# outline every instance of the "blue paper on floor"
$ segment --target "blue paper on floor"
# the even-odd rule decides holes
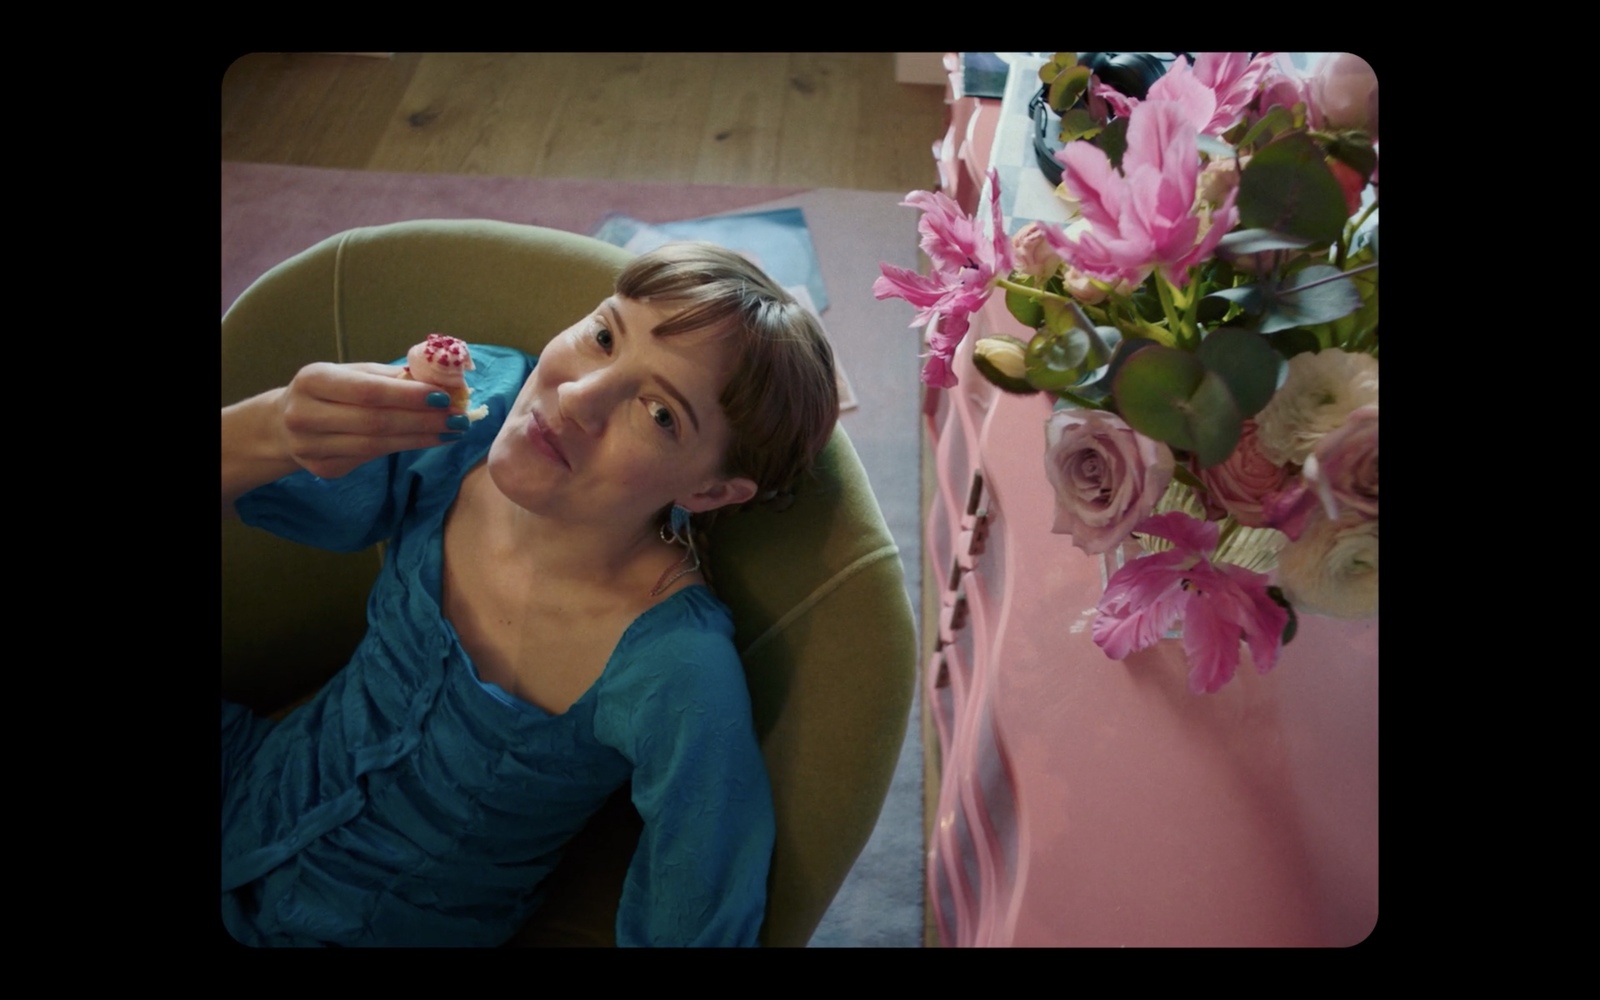
[[[591,236],[640,254],[674,240],[704,240],[748,256],[782,286],[805,286],[818,313],[828,309],[829,302],[810,232],[801,209],[788,208],[652,224],[623,215],[608,215]]]

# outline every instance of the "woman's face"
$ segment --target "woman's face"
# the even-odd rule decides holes
[[[714,336],[692,332],[661,338],[652,332],[678,310],[614,296],[603,301],[595,311],[551,341],[518,396],[488,455],[491,479],[507,497],[532,512],[577,521],[606,522],[626,531],[650,526],[661,509],[674,501],[696,512],[746,500],[756,491],[754,482],[722,474],[733,433],[718,400],[728,377],[729,346]]]

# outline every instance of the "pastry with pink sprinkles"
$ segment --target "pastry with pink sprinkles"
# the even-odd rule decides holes
[[[475,422],[488,415],[487,405],[469,409],[471,389],[466,385],[465,372],[474,368],[469,346],[458,338],[438,333],[433,333],[408,351],[406,368],[401,377],[415,380],[439,387],[450,394],[451,408],[465,413],[471,421]]]

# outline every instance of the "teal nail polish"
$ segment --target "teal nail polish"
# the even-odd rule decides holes
[[[443,433],[439,435],[439,440],[442,442],[452,442],[460,440],[465,436],[461,433]]]
[[[470,420],[465,414],[453,414],[447,418],[446,423],[447,429],[454,431],[466,431],[470,426]]]
[[[450,406],[450,397],[446,392],[436,391],[428,394],[426,398],[426,402],[430,407],[439,408],[444,408]]]

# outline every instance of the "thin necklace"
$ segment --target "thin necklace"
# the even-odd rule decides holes
[[[696,571],[701,567],[698,553],[691,544],[682,558],[666,568],[651,591],[650,596],[659,596],[667,587],[680,578]],[[693,557],[693,564],[687,566],[683,565]],[[673,569],[683,567],[674,574]]]

